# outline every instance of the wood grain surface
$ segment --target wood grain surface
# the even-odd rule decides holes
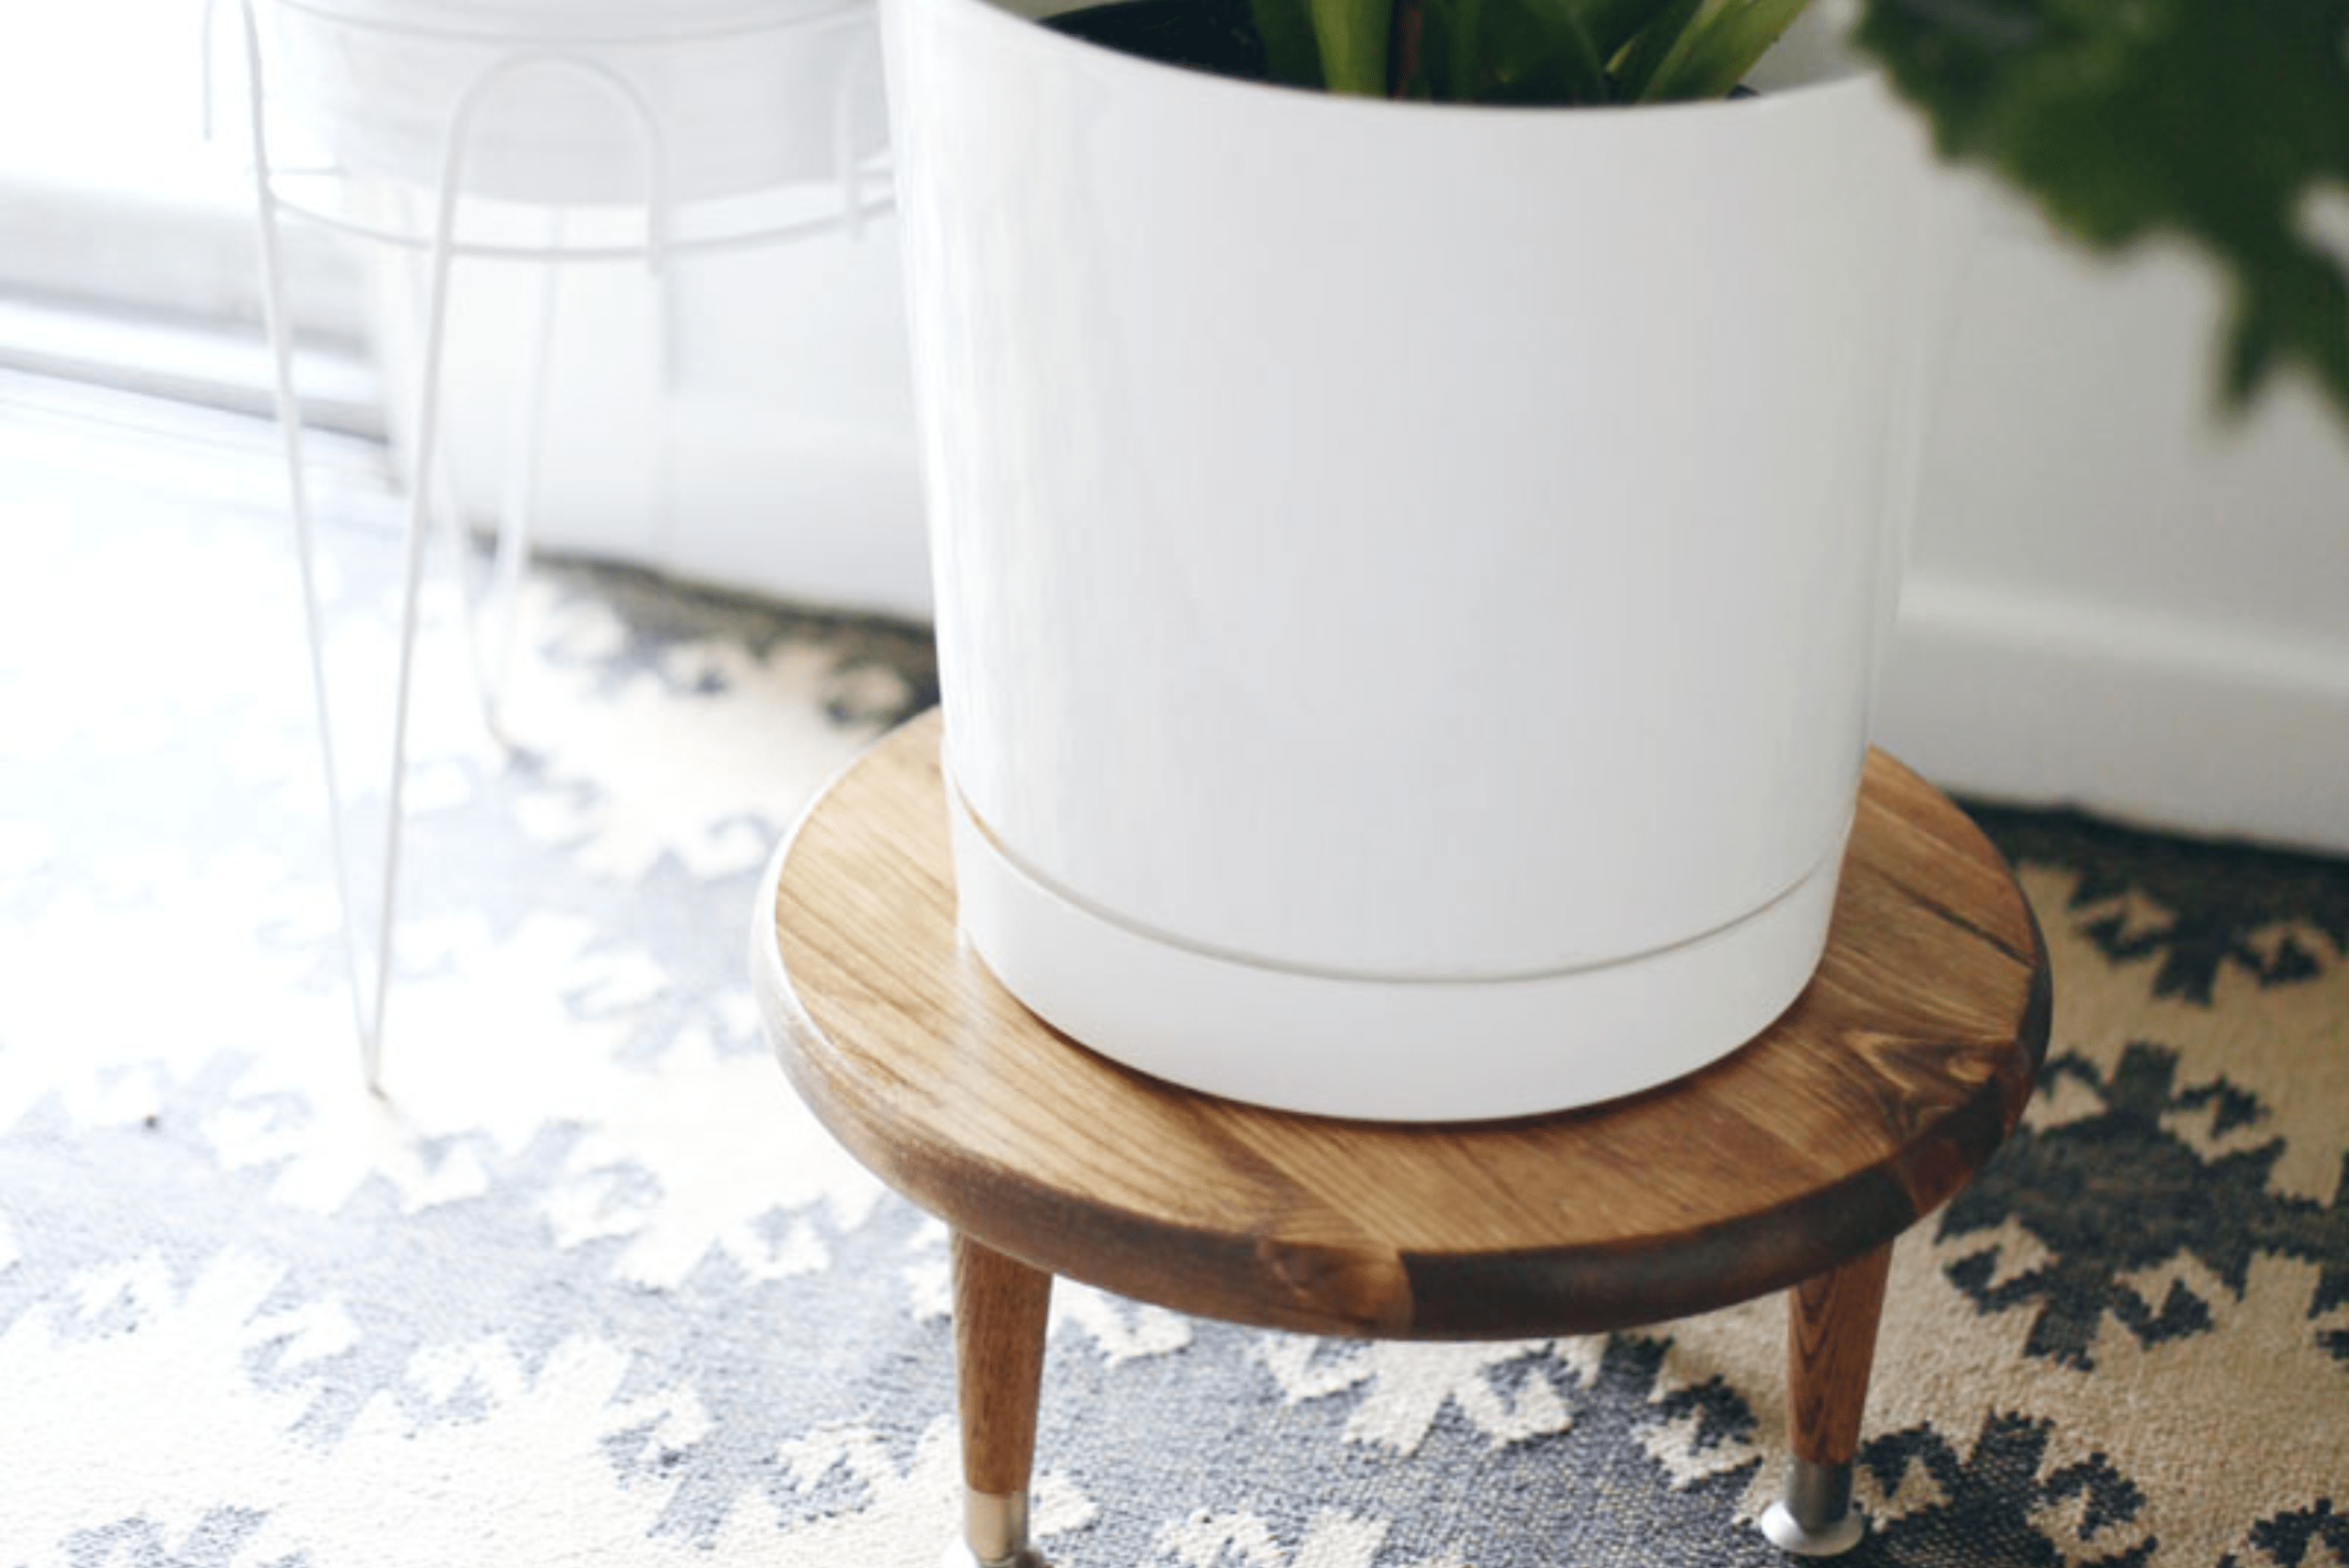
[[[1791,1449],[1798,1457],[1820,1464],[1849,1465],[1856,1456],[1891,1258],[1889,1243],[1863,1255],[1825,1274],[1802,1282],[1790,1292],[1788,1308],[1788,1429]]]
[[[1709,1309],[1809,1279],[1889,1240],[1966,1182],[2020,1117],[2044,1050],[2050,1003],[2046,954],[2030,907],[1995,850],[1946,798],[1881,752],[1871,756],[1825,959],[1809,989],[1769,1030],[1725,1059],[1677,1083],[1596,1107],[1521,1120],[1438,1126],[1356,1123],[1265,1110],[1171,1087],[1106,1060],[1041,1023],[1007,994],[957,935],[935,711],[886,737],[813,806],[776,861],[773,949],[753,934],[761,996],[791,1082],[848,1150],[909,1198],[989,1247],[1043,1270],[1198,1315],[1319,1333],[1418,1338],[1498,1338],[1612,1329]]]
[[[999,1496],[1026,1493],[1032,1465],[1052,1275],[1004,1257],[957,1231],[951,1243],[962,1461],[966,1486],[974,1492]]]

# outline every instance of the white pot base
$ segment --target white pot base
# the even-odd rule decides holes
[[[1793,888],[1753,914],[1688,942],[1612,963],[1503,981],[1432,981],[1338,977],[1279,968],[1205,951],[1128,927],[1046,886],[1005,854],[949,788],[961,929],[1005,987],[1041,1018],[1106,1057],[1188,1088],[1284,1110],[1387,1121],[1459,1121],[1541,1114],[1609,1100],[1677,1078],[1726,1055],[1766,1028],[1801,992],[1823,952],[1841,864],[1841,843]]]

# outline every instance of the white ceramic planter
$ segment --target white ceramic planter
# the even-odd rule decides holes
[[[1870,79],[1770,93],[1760,102],[1609,111],[1481,110],[1352,101],[1208,78],[1078,44],[978,0],[883,0],[932,538],[963,927],[981,955],[1027,1006],[1104,1053],[1193,1087],[1299,1110],[1395,1119],[1487,1118],[1586,1104],[1660,1083],[1733,1050],[1798,994],[1820,953],[1857,781],[1912,426],[1926,161],[1920,138]]]

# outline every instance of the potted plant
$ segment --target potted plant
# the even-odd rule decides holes
[[[1301,1110],[1414,1120],[1545,1111],[1641,1089],[1734,1050],[1800,992],[1820,953],[1864,753],[1876,654],[1889,617],[1936,292],[1952,261],[1923,129],[1840,50],[1837,19],[1787,0],[1275,0],[1206,9],[1259,82],[1103,50],[986,0],[884,0],[930,510],[961,918],[980,956],[1038,1013],[1103,1052],[1193,1086]],[[2176,226],[2211,242],[2245,277],[2232,388],[2294,360],[2349,406],[2341,269],[2289,242],[2309,184],[2343,172],[2340,46],[2316,4],[2249,27],[2178,107],[2156,90],[2224,28],[2132,12],[2155,42],[2029,8],[1878,0],[1858,32],[1933,109],[1943,146],[2025,175],[2099,239]],[[2244,122],[2290,148],[2247,174],[2210,150],[2098,144],[2108,96],[2151,127],[2188,126],[2311,40],[2280,82],[2305,105]]]

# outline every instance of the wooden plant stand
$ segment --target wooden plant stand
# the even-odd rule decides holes
[[[1339,1336],[1443,1340],[1542,1337],[1642,1326],[1789,1289],[1790,1473],[1763,1529],[1787,1551],[1824,1555],[1860,1539],[1851,1484],[1892,1241],[1970,1180],[2021,1114],[2044,1050],[2051,1006],[2047,956],[2030,907],[1997,851],[1947,799],[1883,753],[1871,755],[1824,962],[1808,990],[1769,1030],[1714,1066],[1649,1093],[1576,1111],[1509,1121],[1441,1126],[1352,1123],[1241,1106],[1152,1080],[1088,1051],[1025,1012],[958,940],[934,713],[891,735],[831,786],[778,855],[751,941],[762,1001],[791,1082],[831,1131],[881,1178],[952,1227],[956,1342],[968,1549],[982,1564],[1041,1563],[1028,1538],[1027,1508],[1051,1282],[1056,1273],[1205,1318]]]

